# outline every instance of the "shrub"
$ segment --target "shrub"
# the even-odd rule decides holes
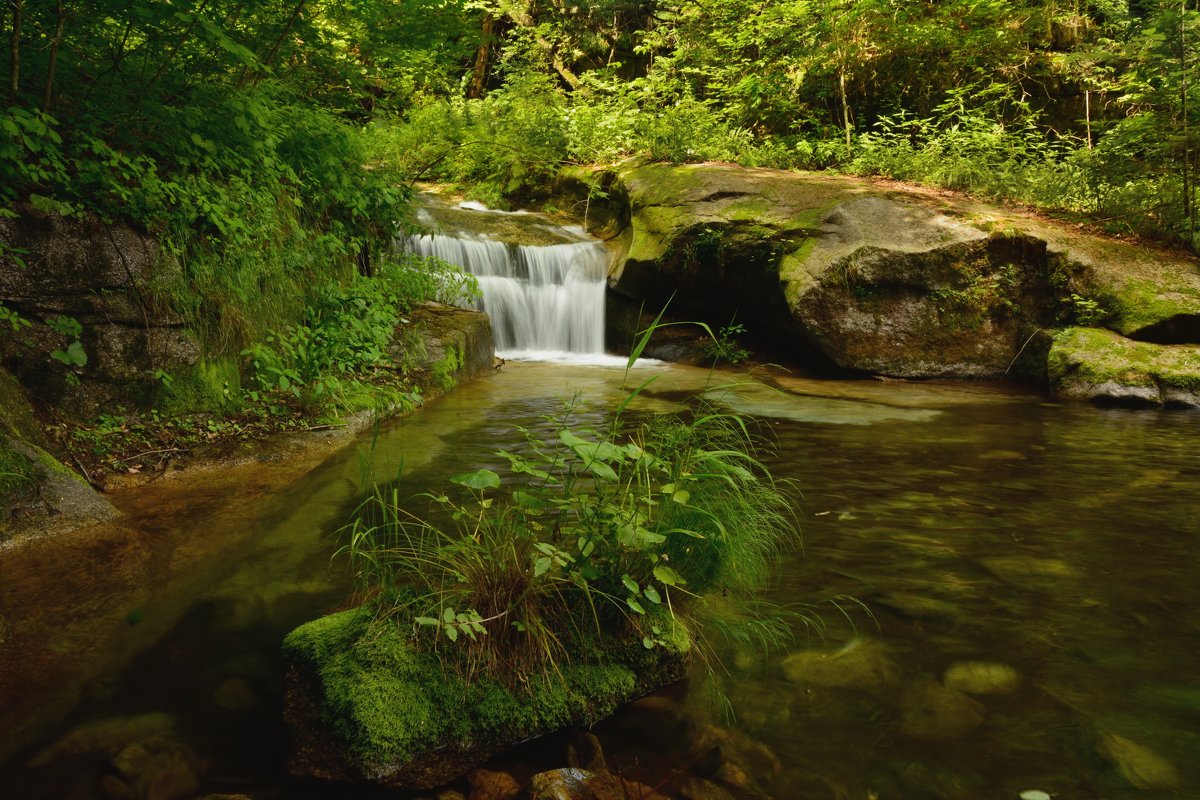
[[[289,394],[307,404],[339,404],[347,378],[364,375],[385,366],[404,371],[408,365],[394,362],[388,351],[399,325],[408,323],[403,314],[419,303],[431,300],[454,303],[475,298],[479,292],[474,278],[439,260],[403,254],[387,259],[374,276],[359,276],[346,285],[331,280],[315,293],[300,322],[272,333],[242,353],[249,358],[261,392]]]

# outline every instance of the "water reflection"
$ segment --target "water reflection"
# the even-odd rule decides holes
[[[658,366],[635,371],[511,363],[495,375],[465,387],[408,420],[384,428],[371,448],[332,460],[287,493],[240,519],[186,520],[184,532],[242,530],[225,554],[217,548],[198,590],[193,583],[170,603],[179,609],[173,631],[129,665],[95,676],[96,691],[43,747],[78,722],[146,712],[167,713],[199,762],[197,791],[276,790],[282,785],[277,643],[289,628],[339,602],[347,587],[344,572],[329,566],[333,530],[354,504],[366,458],[382,476],[402,468],[414,492],[457,472],[502,463],[495,450],[520,446],[522,428],[548,433],[572,396],[576,423],[601,427],[629,387],[654,378],[635,403],[640,414],[675,409],[684,394],[736,381],[711,399],[763,417],[762,427],[779,446],[769,462],[776,475],[799,481],[804,550],[789,557],[769,597],[780,604],[817,603],[826,625],[821,633],[801,627],[789,652],[727,652],[715,682],[725,706],[700,678],[626,710],[597,730],[617,769],[678,790],[704,780],[736,796],[790,798],[1014,798],[1034,788],[1057,797],[1194,797],[1200,795],[1200,633],[1197,553],[1200,535],[1198,425],[1195,415],[1052,406],[993,386],[770,380],[772,387],[698,369]],[[4,767],[0,797],[98,797],[111,755],[72,755],[75,777],[64,786],[62,763],[28,768],[38,746]],[[288,798],[322,790],[285,784]],[[711,764],[712,747],[727,755]]]

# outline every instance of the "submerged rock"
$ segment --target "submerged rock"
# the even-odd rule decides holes
[[[1052,581],[1076,578],[1079,574],[1074,567],[1062,560],[1030,556],[999,556],[980,559],[980,563],[990,572],[997,577],[1017,585],[1042,585]]]
[[[575,734],[568,746],[568,762],[569,766],[594,772],[602,772],[607,771],[607,762],[599,739],[592,733],[585,731],[580,731]]]
[[[521,786],[512,775],[504,772],[481,769],[476,769],[467,774],[467,780],[471,788],[468,800],[515,800],[521,792]]]
[[[678,794],[687,800],[735,800],[733,795],[728,789],[713,781],[694,776],[690,776],[678,785]]]
[[[195,753],[186,745],[174,739],[163,736],[149,739],[132,744],[123,749],[111,762],[137,798],[148,800],[178,800],[192,795],[198,787],[200,767]]]
[[[606,773],[592,772],[575,768],[566,768],[539,773],[533,776],[530,787],[530,800],[627,800],[632,797],[641,800],[668,800],[664,796],[647,786]]]
[[[132,743],[143,740],[173,735],[176,727],[176,718],[166,713],[153,712],[135,715],[110,717],[83,723],[73,728],[54,743],[35,754],[29,764],[35,767],[44,766],[70,756],[93,754],[115,756]]]
[[[979,726],[986,718],[986,706],[960,691],[930,682],[923,682],[912,688],[906,693],[901,702],[902,711],[901,730],[906,736],[929,741],[943,741],[961,738]]]
[[[943,683],[947,688],[978,695],[1004,694],[1014,692],[1019,688],[1021,681],[1020,673],[1014,668],[1000,662],[964,661],[954,663],[946,669],[943,675]]]
[[[783,660],[782,665],[784,673],[789,680],[817,686],[835,688],[851,688],[869,691],[877,691],[895,682],[897,675],[896,670],[883,645],[873,640],[865,639],[856,639],[837,651],[809,651],[794,653]]]
[[[404,632],[393,624],[372,625],[372,613],[360,608],[319,619],[294,630],[283,643],[286,665],[285,717],[294,734],[290,769],[294,775],[403,788],[426,789],[446,784],[510,745],[571,726],[587,726],[613,713],[622,704],[685,676],[691,643],[681,626],[669,627],[666,644],[647,651],[639,638],[609,642],[610,661],[603,663],[578,661],[562,665],[560,675],[532,678],[526,690],[516,692],[491,679],[477,678],[469,683],[444,669],[435,656],[413,651]]]
[[[957,616],[961,610],[959,606],[947,601],[925,595],[902,592],[890,592],[875,599],[878,604],[888,607],[908,617],[916,619],[933,618],[947,618]]]
[[[1102,733],[1097,748],[1098,752],[1115,767],[1130,784],[1139,789],[1150,790],[1162,790],[1178,788],[1182,781],[1174,766],[1166,759],[1149,748],[1124,737],[1107,732]]]

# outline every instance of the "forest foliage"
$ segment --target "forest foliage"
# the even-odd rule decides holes
[[[0,118],[0,214],[15,215],[23,208],[132,220],[157,234],[183,265],[184,280],[161,291],[218,348],[231,353],[301,320],[318,287],[349,281],[384,262],[416,178],[455,180],[481,199],[496,202],[542,183],[566,164],[609,162],[633,156],[677,162],[715,160],[788,168],[830,169],[923,182],[1100,218],[1116,231],[1136,231],[1195,246],[1197,232],[1200,0],[938,0],[708,0],[699,3],[608,0],[579,5],[531,0],[3,0],[0,67],[6,104]]]

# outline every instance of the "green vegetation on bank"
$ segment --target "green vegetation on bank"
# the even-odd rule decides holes
[[[237,424],[239,417],[288,418],[290,407],[319,414],[409,397],[413,387],[392,377],[405,371],[404,354],[387,351],[406,310],[425,300],[457,298],[463,285],[440,264],[392,256],[394,234],[408,215],[408,186],[389,160],[379,158],[366,125],[377,101],[403,105],[413,94],[450,88],[439,58],[456,59],[463,21],[441,3],[358,3],[197,0],[178,3],[32,3],[17,0],[0,11],[6,45],[0,51],[6,104],[0,115],[0,218],[50,213],[132,223],[153,235],[162,246],[163,269],[132,288],[145,319],[180,318],[199,342],[205,362],[183,374],[157,371],[154,408],[183,427],[198,423],[177,415],[200,411],[227,418],[199,424]],[[20,317],[20,297],[0,306],[4,335],[20,339],[32,321]],[[19,249],[0,244],[0,258],[14,270],[37,269]],[[88,357],[77,334],[61,360],[69,367],[84,367]],[[366,390],[385,376],[386,392]],[[147,415],[119,425],[154,422]]]
[[[1097,218],[1115,232],[1136,232],[1194,246],[1198,228],[1196,175],[1200,149],[1200,82],[1193,78],[1200,54],[1200,12],[1193,3],[1146,0],[897,3],[890,0],[769,1],[725,0],[701,5],[605,1],[565,11],[529,2],[485,1],[484,33],[466,96],[425,97],[391,136],[408,173],[458,180],[487,202],[532,188],[565,164],[609,162],[632,155],[674,162],[716,160],[759,166],[847,171],[927,183]]]

